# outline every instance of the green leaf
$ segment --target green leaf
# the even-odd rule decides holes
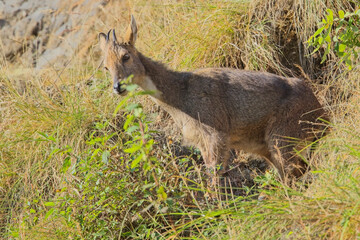
[[[129,153],[133,153],[141,149],[141,146],[133,146],[133,147],[126,149],[124,149],[124,152]]]
[[[127,130],[129,125],[131,124],[129,123],[132,123],[135,117],[136,116],[130,115],[129,116],[128,114],[127,119],[124,124],[123,129],[126,130]]]
[[[346,12],[344,18],[346,18],[352,16],[353,14],[349,12]]]
[[[328,43],[331,43],[331,28],[328,28],[330,29],[326,29],[328,30],[326,31],[324,40]]]
[[[133,103],[129,104],[126,108],[126,110],[130,111],[136,109],[140,107],[141,106],[137,103]]]
[[[92,154],[90,160],[94,159],[95,156],[96,158],[97,154],[102,150],[98,148],[99,149],[95,149]]]
[[[345,14],[343,10],[341,10],[337,13],[339,14],[339,18],[342,19],[343,19]]]
[[[343,29],[341,27],[337,27],[335,30],[335,34],[337,34],[338,35],[340,30]]]
[[[143,190],[154,187],[155,185],[155,183],[148,183],[150,184],[146,184],[142,186],[142,188]]]
[[[324,26],[320,28],[316,31],[312,37],[314,37],[314,38],[318,36],[325,28]]]
[[[142,108],[136,108],[134,111],[134,116],[139,117],[140,117],[140,116],[142,112]]]
[[[338,51],[341,53],[345,51],[346,47],[346,45],[341,43],[340,42]]]
[[[38,132],[38,134],[39,134],[44,137],[44,138],[53,142],[56,142],[56,140],[53,136],[49,136],[48,134],[42,132]]]
[[[167,195],[165,191],[163,186],[160,186],[157,192],[159,200],[164,201],[167,199]]]
[[[140,154],[136,159],[132,161],[131,166],[131,168],[136,168],[141,160],[143,158],[144,154]]]
[[[327,11],[328,15],[326,16],[327,20],[328,23],[331,24],[333,23],[333,11],[330,9],[325,10]]]
[[[115,117],[119,110],[122,109],[128,100],[129,98],[130,100],[130,96],[128,96],[124,98],[117,106],[114,111],[113,116]]]
[[[101,230],[100,232],[93,233],[93,236],[98,237],[100,237],[105,236],[106,232],[105,230]]]
[[[346,65],[347,65],[349,70],[353,69],[352,68],[352,63],[351,58],[350,60],[349,58],[345,60]]]
[[[63,173],[65,173],[71,165],[71,159],[69,156],[65,158],[63,164],[61,171]]]
[[[45,202],[44,205],[48,207],[52,207],[56,205],[55,204],[54,202]]]
[[[36,210],[35,210],[31,208],[30,211],[30,213],[36,213]]]
[[[137,130],[138,129],[140,128],[137,126],[132,126],[128,128],[127,128],[126,132],[129,133],[131,133]]]
[[[325,38],[325,41],[329,43],[331,43],[331,39],[330,34],[327,34]]]
[[[48,219],[50,215],[52,215],[55,210],[55,208],[51,208],[46,214],[45,216],[45,220]]]
[[[138,86],[135,84],[128,84],[130,85],[126,85],[125,88],[128,92],[131,92],[135,90]]]
[[[322,58],[321,65],[324,61],[325,62],[327,55],[330,51],[330,44],[328,44],[324,54]]]
[[[152,95],[156,93],[156,91],[154,90],[150,90],[146,91],[140,91],[135,94],[137,95]]]
[[[108,151],[104,151],[102,154],[102,162],[105,164],[109,163],[108,162],[108,160],[110,156],[110,152]]]

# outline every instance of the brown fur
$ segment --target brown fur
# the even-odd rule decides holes
[[[320,117],[324,118],[324,111],[312,91],[302,80],[294,78],[286,78],[269,73],[248,71],[226,68],[214,68],[202,69],[191,72],[177,72],[168,69],[161,64],[146,57],[136,50],[134,46],[137,33],[136,23],[132,15],[131,23],[128,29],[123,43],[109,40],[104,33],[99,34],[101,48],[104,53],[104,66],[109,69],[114,80],[115,91],[119,93],[123,91],[116,84],[133,74],[132,81],[145,90],[155,90],[152,99],[169,113],[182,130],[186,144],[193,145],[200,149],[206,165],[214,170],[217,164],[221,163],[226,170],[230,149],[239,149],[265,157],[279,172],[282,177],[289,176],[300,176],[304,173],[306,165],[295,152],[302,150],[306,143],[314,141],[322,134],[324,127],[313,123],[317,122]],[[122,59],[125,54],[131,57],[127,60]]]

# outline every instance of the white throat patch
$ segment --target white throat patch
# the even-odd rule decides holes
[[[146,76],[144,82],[144,84],[143,89],[147,91],[151,91],[154,93],[152,94],[151,95],[157,98],[161,96],[162,94],[156,87],[152,80],[149,76]]]

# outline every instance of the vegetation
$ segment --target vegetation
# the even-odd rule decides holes
[[[326,19],[322,19],[322,25],[309,40],[310,44],[317,47],[314,52],[318,51],[323,45],[326,45],[326,49],[322,59],[322,63],[326,60],[326,56],[330,53],[332,42],[334,42],[334,49],[337,56],[348,66],[351,71],[353,63],[359,56],[360,36],[359,27],[360,9],[355,12],[345,12],[340,9],[338,13],[339,17],[334,19],[334,14],[331,9],[327,9],[327,14]],[[333,28],[335,28],[335,35],[332,37],[333,32]]]
[[[52,68],[44,70],[27,69],[1,60],[0,76],[0,237],[11,239],[258,239],[360,239],[360,97],[358,42],[359,3],[355,1],[256,1],[200,1],[134,0],[128,8],[133,10],[139,25],[138,48],[145,54],[161,61],[178,70],[194,69],[199,67],[222,66],[260,70],[314,79],[313,88],[331,116],[331,132],[321,141],[315,154],[310,160],[311,172],[292,187],[281,184],[272,170],[257,175],[253,169],[254,182],[239,189],[221,184],[214,188],[208,188],[198,150],[179,147],[180,136],[172,129],[171,120],[151,103],[144,92],[137,91],[133,85],[128,85],[128,97],[112,96],[110,89],[111,81],[104,71],[98,68],[96,33],[115,27],[123,30],[128,22],[128,13],[123,13],[123,1],[114,1],[105,6],[99,22],[92,31],[94,47],[89,50],[86,59],[81,48],[72,64],[59,71]],[[332,57],[322,61],[323,54]],[[308,47],[307,40],[317,45]],[[325,25],[317,25],[324,17]]]

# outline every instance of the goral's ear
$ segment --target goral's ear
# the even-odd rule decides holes
[[[102,33],[101,32],[98,36],[99,40],[100,48],[103,52],[104,51],[106,46],[108,42],[108,39],[106,34]]]
[[[130,44],[134,46],[137,36],[137,28],[135,19],[133,15],[131,15],[131,21],[129,26],[127,30],[125,35],[125,39],[124,40]]]

